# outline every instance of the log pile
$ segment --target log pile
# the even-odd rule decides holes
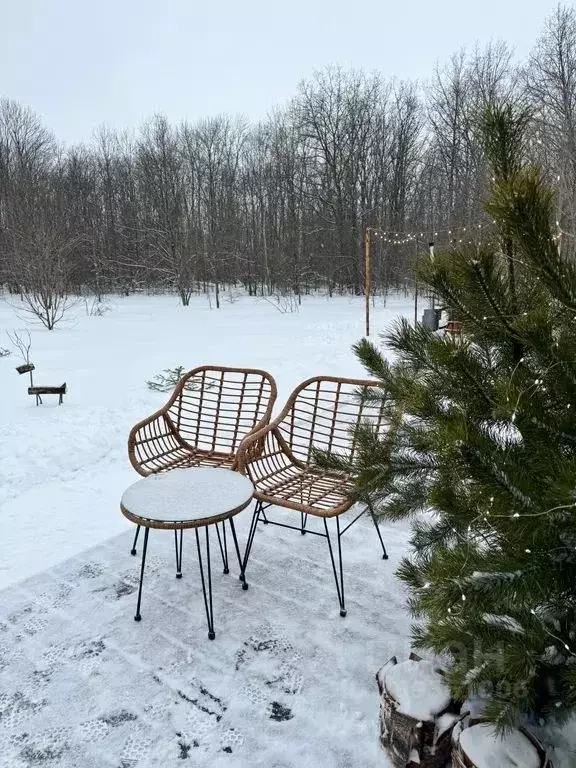
[[[450,757],[452,748],[452,732],[455,725],[461,718],[460,703],[452,700],[442,672],[430,662],[424,661],[414,654],[410,654],[409,660],[399,664],[396,657],[392,657],[376,675],[380,696],[380,741],[398,768],[442,768]]]

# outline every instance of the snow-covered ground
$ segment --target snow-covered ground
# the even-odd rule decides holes
[[[15,353],[0,360],[0,589],[55,564],[126,529],[130,524],[118,513],[121,491],[136,478],[127,458],[126,439],[132,425],[158,408],[168,396],[147,390],[146,381],[164,369],[182,365],[189,368],[208,363],[269,369],[279,385],[278,409],[298,382],[317,374],[364,375],[349,347],[363,335],[364,310],[362,298],[305,298],[299,312],[283,314],[266,301],[243,297],[231,303],[225,297],[220,310],[211,309],[204,297],[193,297],[190,307],[182,307],[175,296],[135,296],[105,300],[109,310],[102,316],[88,316],[82,302],[51,332],[29,322],[9,298],[0,299],[0,347],[11,348],[5,332],[28,327],[33,337],[30,358],[37,367],[34,375],[36,384],[56,385],[66,381],[69,390],[60,408],[55,397],[46,396],[40,408],[27,393],[28,375],[19,376],[14,367],[22,362]],[[373,313],[373,329],[379,329],[400,313],[411,313],[410,299],[391,298],[385,307],[377,300]]]
[[[38,764],[95,768],[168,768],[189,757],[192,765],[276,768],[304,768],[322,763],[328,768],[368,768],[391,765],[378,746],[378,700],[374,673],[393,654],[404,657],[409,647],[409,619],[394,571],[408,544],[408,528],[404,524],[382,528],[391,560],[381,561],[372,524],[362,519],[344,542],[348,616],[341,620],[324,541],[275,528],[258,532],[249,571],[250,591],[243,592],[233,574],[214,578],[217,640],[209,642],[190,537],[185,544],[183,581],[174,580],[170,535],[159,531],[151,537],[141,625],[132,621],[138,562],[128,554],[133,528],[119,512],[120,494],[138,477],[127,460],[126,439],[132,424],[157,409],[167,396],[147,390],[146,381],[166,368],[214,363],[268,369],[278,381],[277,411],[297,383],[315,374],[364,375],[350,348],[363,334],[363,299],[308,297],[298,312],[283,314],[265,301],[244,297],[211,310],[204,298],[195,298],[187,309],[170,296],[109,298],[104,316],[90,316],[80,302],[53,333],[23,320],[18,306],[0,296],[0,347],[11,347],[5,332],[28,327],[32,336],[31,360],[36,364],[35,384],[68,384],[63,406],[50,396],[39,408],[27,394],[28,376],[16,374],[17,352],[0,360],[0,767],[20,768]],[[412,300],[394,297],[373,309],[372,326],[377,333],[401,313],[412,317]],[[563,753],[556,755],[555,768],[573,766],[574,742],[557,735]],[[238,516],[239,535],[244,542],[250,517],[246,511]]]

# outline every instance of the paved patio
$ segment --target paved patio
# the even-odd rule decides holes
[[[140,624],[133,621],[140,558],[130,557],[132,530],[0,594],[0,768],[21,768],[39,765],[51,768],[146,768],[150,766],[181,766],[186,759],[194,766],[260,766],[267,768],[345,768],[384,768],[389,764],[378,744],[378,699],[374,673],[394,653],[401,655],[408,650],[409,623],[401,588],[392,575],[406,547],[408,535],[404,527],[388,526],[383,531],[391,559],[382,561],[372,523],[363,517],[343,538],[348,616],[341,619],[325,540],[261,524],[256,538],[247,575],[251,589],[242,592],[234,562],[230,575],[223,576],[217,546],[213,550],[216,641],[209,642],[192,533],[184,533],[184,579],[175,580],[172,532],[151,531]],[[237,517],[240,539],[244,542],[251,514],[248,510]]]

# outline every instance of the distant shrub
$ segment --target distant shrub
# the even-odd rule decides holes
[[[88,316],[92,316],[101,317],[106,313],[110,311],[110,307],[106,304],[98,300],[99,299],[95,297],[90,299],[85,298],[84,302],[86,314]]]

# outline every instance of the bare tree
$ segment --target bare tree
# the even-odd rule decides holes
[[[69,236],[56,231],[49,225],[36,223],[27,230],[14,231],[12,241],[15,256],[13,266],[17,271],[25,312],[35,317],[49,330],[53,330],[74,302],[69,292],[71,271],[70,260],[75,248],[81,243],[82,238]]]
[[[133,134],[101,129],[89,145],[61,149],[35,114],[14,102],[0,99],[0,282],[37,308],[50,326],[75,293],[102,295],[107,291],[173,291],[185,306],[198,291],[220,306],[220,291],[242,285],[251,295],[297,297],[316,291],[359,294],[363,289],[364,232],[371,226],[387,236],[374,240],[373,287],[380,292],[412,286],[413,267],[432,237],[439,248],[490,225],[482,211],[488,175],[474,125],[484,105],[512,94],[528,102],[533,111],[531,156],[545,166],[559,191],[558,216],[562,228],[576,234],[576,10],[560,6],[550,19],[527,64],[518,70],[505,43],[497,42],[471,52],[460,51],[436,68],[426,86],[331,67],[304,81],[292,101],[255,126],[224,116],[174,126],[158,114]]]
[[[559,178],[560,204],[559,217],[571,232],[576,232],[576,10],[572,7],[559,5],[557,9],[547,21],[545,29],[523,71],[524,83],[527,95],[535,109],[539,127],[538,139],[541,147],[548,147],[547,160]]]

